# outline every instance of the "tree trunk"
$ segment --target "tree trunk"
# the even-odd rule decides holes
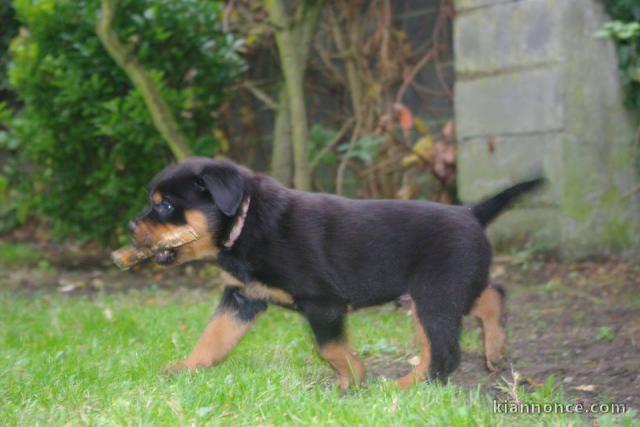
[[[293,186],[293,166],[291,132],[289,104],[286,88],[284,86],[280,88],[278,107],[276,113],[273,136],[272,166],[271,167],[273,175],[279,182],[288,187]]]
[[[289,109],[289,121],[291,129],[294,162],[293,171],[295,187],[302,190],[307,190],[311,189],[308,153],[308,130],[306,110],[304,95],[304,76],[311,37],[322,5],[322,0],[309,0],[297,5],[296,14],[296,22],[292,25],[287,18],[283,0],[265,0],[265,5],[273,25],[281,63]]]
[[[142,64],[131,54],[131,47],[121,43],[116,34],[113,25],[117,8],[117,0],[102,0],[100,13],[96,25],[96,32],[104,47],[112,58],[127,75],[136,89],[140,92],[151,115],[154,124],[166,141],[176,159],[181,160],[192,154],[181,131],[169,108],[149,74]]]

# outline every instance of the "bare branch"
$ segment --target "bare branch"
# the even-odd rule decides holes
[[[432,59],[436,56],[438,48],[435,44],[420,60],[407,75],[404,79],[403,83],[398,91],[396,95],[396,103],[401,103],[406,91],[415,78],[418,72]]]
[[[252,95],[261,101],[269,108],[273,110],[278,110],[278,103],[265,92],[256,86],[254,82],[246,80],[242,83],[242,87],[246,88]]]
[[[226,4],[223,12],[222,27],[223,32],[228,32],[229,30],[229,17],[234,6],[235,0],[229,0],[227,4]]]
[[[104,47],[112,58],[127,75],[141,95],[151,115],[153,123],[165,139],[176,159],[181,160],[191,155],[190,150],[182,133],[168,105],[163,98],[160,91],[143,65],[131,53],[131,47],[121,43],[113,27],[117,8],[117,0],[102,0],[100,13],[96,25],[96,32]]]
[[[327,152],[334,148],[334,147],[344,136],[348,130],[353,124],[356,118],[352,117],[345,122],[334,138],[327,144],[323,148],[314,158],[311,162],[310,167],[312,172]]]

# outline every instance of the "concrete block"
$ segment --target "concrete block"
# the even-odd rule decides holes
[[[516,0],[454,0],[455,4],[455,10],[459,13],[467,10],[480,8],[490,6],[514,2]]]
[[[458,137],[462,140],[478,136],[558,131],[563,128],[562,77],[560,69],[554,67],[523,71],[518,73],[456,82],[455,90],[455,109]]]
[[[459,143],[458,162],[459,194],[463,200],[471,202],[493,193],[527,175],[530,170],[542,165],[552,186],[539,196],[527,200],[523,208],[507,212],[490,227],[490,234],[498,242],[519,242],[519,238],[529,238],[538,246],[557,246],[567,258],[624,251],[640,252],[640,196],[629,193],[640,181],[636,162],[638,147],[633,143],[638,122],[623,107],[615,51],[612,42],[592,36],[608,20],[600,0],[524,0],[500,3],[488,0],[458,0],[456,5],[468,8],[456,17],[456,67],[458,74],[455,97],[456,119]],[[487,151],[486,136],[495,136],[495,152]]]
[[[562,197],[563,134],[558,133],[537,135],[497,137],[492,142],[493,152],[490,148],[486,138],[475,138],[460,144],[458,148],[458,172],[459,195],[464,202],[473,202],[492,195],[511,185],[541,173],[549,180],[549,185],[537,194],[525,200],[525,204],[531,206],[559,207]]]
[[[555,12],[554,0],[528,0],[515,3],[506,3],[495,7],[479,9],[461,16],[455,21],[454,31],[455,51],[457,56],[456,69],[459,78],[469,74],[494,72],[505,69],[522,68],[533,65],[548,63],[559,59],[561,55],[561,17]]]
[[[487,231],[490,240],[495,250],[500,251],[507,249],[515,249],[522,248],[529,244],[533,243],[538,250],[554,249],[562,244],[562,237],[558,230],[558,222],[560,215],[558,208],[542,208],[517,206],[504,212],[499,216],[488,226]]]

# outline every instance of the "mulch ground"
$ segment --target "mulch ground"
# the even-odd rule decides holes
[[[512,375],[515,371],[531,387],[544,382],[551,374],[572,401],[581,401],[586,404],[602,402],[625,403],[629,408],[640,409],[640,261],[612,259],[569,263],[533,261],[521,262],[499,257],[493,268],[493,280],[506,288],[508,293],[507,309],[508,357],[504,371],[487,377],[477,354],[464,354],[461,366],[453,380],[471,386],[481,383],[498,397],[505,394],[505,384],[513,381]],[[476,327],[471,319],[466,319],[468,327]]]

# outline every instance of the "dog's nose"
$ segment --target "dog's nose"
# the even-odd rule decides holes
[[[131,233],[134,234],[137,228],[137,221],[133,220],[134,221],[130,221],[128,225],[128,228]]]

